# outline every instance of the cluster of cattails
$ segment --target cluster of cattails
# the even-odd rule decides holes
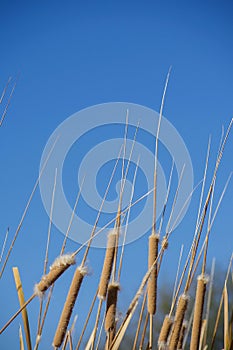
[[[221,308],[224,308],[224,334],[223,345],[225,350],[233,349],[233,341],[231,328],[233,319],[229,317],[229,298],[227,285],[232,265],[232,258],[231,258],[222,295],[211,342],[207,345],[207,328],[210,305],[207,301],[207,296],[211,301],[211,284],[206,273],[206,263],[210,230],[212,226],[211,216],[212,210],[212,201],[216,179],[217,170],[219,166],[229,129],[221,145],[213,175],[204,204],[199,214],[192,244],[181,274],[175,284],[170,312],[165,315],[159,334],[155,332],[155,325],[158,314],[159,278],[161,264],[166,260],[166,251],[170,245],[169,240],[172,230],[168,230],[161,241],[161,234],[162,224],[157,232],[153,221],[153,228],[148,240],[148,255],[143,258],[149,263],[144,275],[138,281],[139,286],[122,320],[117,320],[118,306],[118,301],[120,297],[120,277],[124,248],[119,259],[119,238],[123,217],[120,202],[114,226],[107,238],[105,255],[97,289],[84,324],[77,342],[74,346],[74,339],[75,325],[71,323],[77,301],[85,291],[82,286],[84,278],[87,274],[86,260],[95,232],[96,224],[92,233],[81,264],[75,268],[70,286],[67,286],[67,294],[59,320],[53,320],[57,323],[55,333],[51,343],[55,349],[63,348],[94,350],[98,349],[113,350],[118,350],[123,343],[132,318],[138,315],[136,334],[131,334],[132,349],[182,350],[186,347],[192,350],[214,349],[215,340],[220,318]],[[4,326],[0,331],[1,334],[22,311],[28,348],[31,349],[31,334],[27,314],[27,306],[37,295],[41,303],[45,300],[44,295],[49,289],[49,302],[55,285],[57,281],[69,267],[75,264],[75,256],[85,247],[82,247],[72,254],[61,254],[44,274],[39,282],[35,285],[32,297],[25,302],[23,297],[21,284],[18,271],[16,287],[20,289],[19,299],[20,303],[20,308],[17,312]],[[40,311],[39,324],[35,349],[38,350],[46,315],[49,305],[48,301],[45,310],[44,317],[42,318],[42,305]],[[204,223],[210,210],[207,232],[203,238]],[[23,348],[23,331],[21,328],[20,333],[21,350]],[[190,289],[195,287],[196,291],[195,298],[191,297]],[[154,203],[156,211],[156,193],[154,193]],[[93,324],[90,328],[90,320],[94,318]],[[96,315],[94,306],[98,302]],[[194,310],[190,317],[190,309]],[[203,246],[199,247],[202,240]]]

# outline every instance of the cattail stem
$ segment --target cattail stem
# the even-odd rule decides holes
[[[54,338],[53,342],[53,346],[56,347],[60,347],[64,339],[68,326],[73,309],[80,289],[83,279],[88,270],[84,269],[86,268],[78,267],[75,272],[69,291],[66,299],[60,319],[57,328]]]
[[[80,336],[76,347],[75,350],[79,350],[80,346],[82,342],[83,337],[87,327],[90,317],[92,313],[93,309],[97,296],[98,290],[97,290],[92,301],[90,308],[88,312],[88,314],[85,321],[82,331]]]
[[[166,315],[163,322],[159,336],[158,342],[158,346],[161,350],[165,348],[166,344],[167,343],[171,328],[173,324],[173,318],[168,315]]]
[[[198,276],[196,293],[194,310],[194,314],[192,332],[191,337],[190,350],[198,350],[199,348],[199,344],[201,331],[202,319],[203,310],[206,287],[208,280],[205,275],[201,274],[203,275]]]
[[[179,299],[178,302],[177,309],[175,315],[173,327],[171,332],[171,336],[169,342],[169,350],[176,350],[178,344],[180,333],[182,326],[186,310],[188,305],[188,301],[189,299],[187,295],[188,294],[182,294]]]
[[[101,299],[106,299],[107,292],[109,280],[111,275],[114,257],[115,252],[116,238],[117,234],[114,230],[113,232],[109,234],[105,258],[101,276],[99,286],[98,297]]]
[[[142,350],[143,348],[143,346],[146,334],[147,327],[149,318],[149,315],[147,311],[145,320],[142,333],[140,342],[139,346],[139,350]]]
[[[93,335],[92,339],[91,350],[94,350],[95,346],[95,341],[98,328],[99,321],[100,319],[101,310],[103,302],[103,299],[101,298],[100,297],[99,302],[97,313],[96,319],[93,331]]]
[[[142,323],[143,315],[146,303],[146,297],[147,295],[145,291],[142,304],[140,314],[139,316],[137,328],[134,340],[134,342],[132,350],[135,350],[136,348],[139,335],[140,329]]]

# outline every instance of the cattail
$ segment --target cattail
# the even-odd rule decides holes
[[[188,298],[187,294],[182,294],[179,299],[176,311],[175,316],[173,327],[171,332],[171,336],[169,342],[169,350],[176,350],[178,344],[180,333],[182,326],[185,314],[188,304],[189,296]]]
[[[197,283],[196,295],[195,299],[194,314],[192,332],[191,337],[190,350],[198,350],[201,331],[202,319],[203,310],[206,287],[207,281],[208,283],[208,279],[205,275],[201,274],[203,275],[198,276]]]
[[[108,349],[110,346],[114,338],[116,329],[116,312],[117,300],[119,288],[119,284],[117,283],[112,283],[108,285],[107,300],[106,304],[105,325],[105,330],[107,334],[107,339],[106,348]]]
[[[34,290],[35,294],[39,296],[43,296],[43,293],[61,276],[65,270],[69,268],[70,266],[75,264],[75,259],[73,255],[71,254],[66,254],[58,257],[50,267],[50,270],[48,274],[44,275],[39,283],[35,285]]]
[[[107,296],[106,308],[105,323],[105,328],[106,332],[107,332],[112,329],[115,328],[115,324],[116,310],[117,300],[119,288],[119,284],[117,283],[113,283],[109,284]]]
[[[187,321],[185,319],[182,325],[180,333],[179,338],[177,349],[180,350],[184,349],[183,348],[183,344],[184,338],[188,325]]]
[[[105,258],[101,276],[99,286],[98,297],[101,299],[105,299],[107,294],[108,284],[110,279],[113,263],[116,241],[116,231],[114,231],[109,234]]]
[[[160,350],[165,349],[169,335],[171,328],[173,324],[173,318],[168,315],[166,315],[164,319],[163,324],[161,328],[160,335],[159,333],[158,346]]]
[[[63,309],[57,328],[54,338],[53,342],[53,346],[56,348],[60,347],[64,339],[68,326],[73,309],[84,277],[87,273],[87,269],[84,267],[78,267],[75,272],[65,303]]]
[[[148,301],[147,305],[148,311],[150,315],[154,315],[156,311],[157,290],[157,264],[155,264],[155,262],[158,256],[158,250],[159,236],[157,235],[151,235],[149,238],[149,247],[148,266],[149,270],[153,264],[154,264],[154,266],[149,279],[148,282]]]

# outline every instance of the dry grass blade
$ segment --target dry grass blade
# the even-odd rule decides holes
[[[45,321],[49,307],[54,287],[54,285],[52,285],[50,289],[46,304],[44,313],[41,321],[41,317],[43,299],[41,301],[40,311],[38,319],[38,328],[37,333],[36,344],[34,350],[37,350],[38,348],[42,333]],[[68,237],[73,221],[77,205],[78,205],[79,199],[81,195],[82,188],[84,183],[85,177],[84,177],[81,184],[80,189],[77,195],[68,226],[63,242],[60,253],[61,256],[63,254],[66,246],[66,244]],[[56,171],[55,173],[55,178],[53,191],[52,198],[51,209],[50,218],[52,217],[53,205],[53,198],[55,194],[56,180]],[[49,239],[50,231],[50,226],[49,224],[48,235],[46,251],[46,255],[47,255],[47,251]],[[44,271],[46,270],[47,262],[45,266],[44,264]],[[46,259],[45,257],[45,261],[46,263]]]
[[[211,199],[212,193],[216,179],[218,170],[220,165],[224,150],[232,125],[233,121],[233,117],[229,124],[225,137],[221,146],[219,152],[213,174],[211,183],[208,191],[203,209],[202,214],[200,217],[199,224],[196,230],[194,237],[194,242],[192,258],[190,262],[188,277],[186,282],[185,291],[186,292],[188,291],[191,283],[192,277],[192,273],[199,243],[206,216],[209,205]]]
[[[147,293],[145,292],[144,291],[144,295],[143,299],[140,313],[138,321],[138,323],[137,327],[134,341],[132,350],[135,350],[136,348],[139,335],[140,329],[142,324],[144,309],[145,309]]]
[[[225,281],[224,290],[224,348],[225,350],[229,350],[230,339],[229,338],[229,311],[228,300],[228,296],[227,285]]]
[[[199,346],[198,350],[202,350],[204,348],[203,344],[204,346],[204,339],[206,331],[207,322],[206,319],[204,319],[201,326],[201,330],[200,337]]]
[[[58,139],[59,138],[57,138],[52,146],[44,163],[42,167],[38,177],[36,181],[32,191],[30,195],[27,203],[23,213],[18,226],[15,232],[13,239],[9,248],[2,268],[0,272],[0,280],[2,276],[6,267],[8,261],[12,250],[13,248],[19,233],[25,218],[31,202],[38,186],[40,179],[45,169],[47,163],[50,157]]]
[[[151,267],[144,276],[140,285],[132,301],[131,302],[129,307],[126,313],[126,315],[115,337],[112,345],[110,349],[110,350],[114,349],[114,350],[118,349],[126,331],[132,317],[137,307],[139,300],[139,299],[143,292],[143,290],[153,270],[153,268],[157,262],[157,261],[161,254],[161,251],[160,251],[157,259]]]
[[[7,113],[12,97],[16,86],[16,83],[15,83],[12,88],[11,92],[6,105],[0,120],[0,127],[1,127],[3,123]],[[2,102],[2,98],[4,98],[6,91],[6,89],[4,89],[3,94],[1,98],[1,102]],[[10,81],[8,79],[8,82],[7,87]]]
[[[71,326],[70,330],[67,331],[66,335],[62,348],[62,350],[65,350],[69,339],[69,336],[70,338],[74,330],[74,328],[78,317],[77,314],[74,318],[73,322]],[[73,344],[72,345],[73,347]]]
[[[124,336],[129,324],[134,313],[136,309],[138,302],[139,301],[136,301],[131,309],[127,314],[126,318],[125,319],[121,325],[116,335],[110,348],[110,350],[118,350]]]
[[[146,334],[148,323],[149,319],[149,315],[147,311],[145,318],[144,323],[144,324],[143,328],[140,342],[139,346],[139,350],[142,350],[144,345]],[[148,345],[149,347],[149,344]]]
[[[72,255],[75,257],[87,244],[97,236],[111,225],[117,219],[113,218],[108,222],[100,229],[90,238],[79,247]],[[121,215],[123,215],[127,213],[130,209],[131,208],[135,206],[152,193],[154,189],[152,188],[144,194],[139,198],[136,200],[130,205],[125,208],[121,213]]]
[[[51,233],[54,205],[55,194],[57,178],[57,167],[55,171],[53,190],[52,193],[51,207],[50,210],[49,222],[47,238],[47,241],[45,253],[44,265],[43,274],[45,275],[47,270],[48,258],[49,249]],[[37,342],[40,340],[41,334],[40,329],[40,325],[42,314],[43,302],[43,298],[41,298],[40,303],[39,313],[38,317],[37,334],[37,339],[35,347],[35,350],[37,349],[39,343]]]
[[[204,334],[203,345],[206,345],[207,339],[208,326],[210,311],[212,295],[213,287],[214,276],[215,266],[215,259],[213,259],[211,269],[210,278],[208,294],[207,301],[206,313],[205,317],[206,323],[205,332]]]
[[[16,288],[18,295],[18,296],[20,307],[22,307],[25,303],[24,295],[22,285],[20,276],[19,271],[17,267],[13,267],[13,272]],[[26,337],[27,349],[30,350],[32,349],[31,343],[30,330],[29,324],[27,311],[25,307],[22,312],[23,323],[24,327],[25,335]]]
[[[94,340],[95,334],[94,330],[95,332],[94,328],[92,332],[92,333],[86,345],[85,350],[91,350],[92,345]]]
[[[24,350],[25,349],[24,346],[24,340],[23,339],[22,328],[20,324],[19,329],[19,338],[20,346],[20,350]]]
[[[90,308],[88,312],[88,314],[85,321],[82,331],[80,336],[76,347],[75,350],[78,350],[79,349],[87,326],[91,315],[93,310],[94,305],[97,297],[98,291],[99,290],[97,290],[92,301]]]
[[[2,103],[7,91],[9,85],[12,80],[12,76],[11,78],[10,76],[3,90],[2,94],[0,98],[0,105]]]
[[[9,232],[9,228],[7,228],[7,229],[4,240],[1,252],[0,259],[0,263],[1,263],[5,249],[6,244],[8,237]]]
[[[212,350],[214,345],[217,332],[220,316],[223,302],[224,294],[224,287],[223,289],[220,301],[219,306],[217,313],[216,320],[213,332],[210,348]],[[230,272],[232,264],[233,254],[230,259],[230,260],[226,276],[225,281],[226,283],[228,280],[228,279]]]
[[[2,328],[0,331],[0,334],[2,334],[5,330],[14,320],[27,306],[36,296],[35,292],[22,306],[8,321]]]

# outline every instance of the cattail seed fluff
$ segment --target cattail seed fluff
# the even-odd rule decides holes
[[[73,254],[66,254],[58,257],[50,267],[50,269],[49,273],[43,276],[42,275],[41,281],[37,284],[35,285],[34,290],[35,294],[39,296],[42,296],[45,291],[62,275],[64,271],[70,267],[70,266],[75,264],[75,258],[71,255]]]

